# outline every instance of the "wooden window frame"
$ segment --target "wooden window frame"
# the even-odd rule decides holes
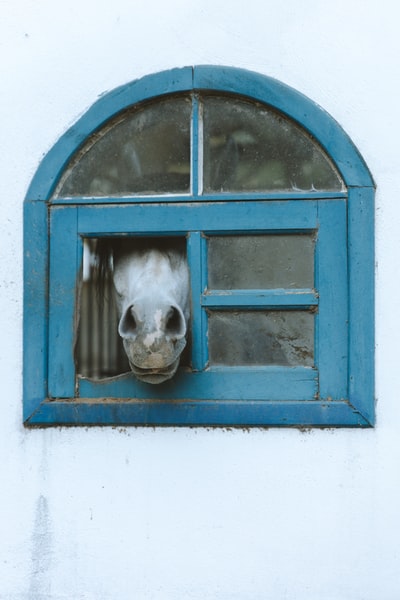
[[[270,78],[240,69],[202,66],[171,70],[142,78],[104,96],[57,142],[42,162],[30,186],[24,204],[24,423],[29,426],[66,424],[73,425],[267,426],[370,427],[374,422],[374,184],[367,167],[349,138],[331,117],[303,95]],[[319,297],[311,290],[302,290],[302,294],[275,293],[263,298],[263,307],[293,308],[318,306],[316,348],[318,369],[302,367],[216,368],[182,374],[177,385],[150,386],[136,382],[132,374],[99,382],[76,379],[73,353],[77,279],[82,259],[82,238],[128,234],[187,236],[192,288],[192,334],[197,362],[204,367],[201,357],[205,336],[204,310],[241,300],[204,293],[205,234],[255,232],[316,232],[318,239],[315,258]],[[68,163],[85,140],[119,112],[139,102],[176,93],[197,93],[203,90],[234,94],[272,106],[299,124],[324,148],[346,184],[344,192],[290,192],[235,194],[200,194],[197,151],[192,152],[192,193],[174,196],[139,196],[120,198],[56,198],[53,193]],[[246,306],[260,302],[256,297],[246,296]],[[197,148],[195,111],[193,143]],[[133,223],[128,232],[125,223]]]

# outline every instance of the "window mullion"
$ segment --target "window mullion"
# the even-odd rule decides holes
[[[203,132],[202,107],[198,95],[194,94],[192,98],[192,111],[191,134],[191,187],[193,196],[196,197],[202,194],[202,181],[203,159]]]
[[[201,371],[206,366],[208,359],[208,352],[206,336],[207,326],[207,316],[205,310],[202,308],[200,300],[206,285],[206,246],[204,238],[198,230],[190,233],[188,240],[188,260],[190,272],[191,284],[191,318],[192,340],[192,367],[194,371]]]

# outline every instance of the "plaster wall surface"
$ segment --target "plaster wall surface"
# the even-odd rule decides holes
[[[97,1],[0,0],[0,140],[0,366],[2,383],[0,431],[0,600],[398,600],[400,596],[400,434],[400,385],[398,375],[399,300],[400,288],[396,265],[400,256],[399,152],[400,38],[398,34],[399,6],[396,0],[342,0],[232,1],[211,0]],[[100,94],[148,73],[191,64],[224,64],[253,70],[282,80],[324,107],[345,129],[364,157],[377,183],[376,212],[376,375],[377,425],[370,430],[238,430],[114,428],[64,428],[25,430],[22,424],[22,206],[27,187],[44,154]]]

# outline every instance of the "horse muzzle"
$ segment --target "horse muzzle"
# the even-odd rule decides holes
[[[141,381],[152,384],[159,384],[164,382],[173,377],[177,370],[179,363],[179,356],[172,364],[162,368],[147,368],[139,367],[130,361],[129,361],[131,369],[135,376]]]

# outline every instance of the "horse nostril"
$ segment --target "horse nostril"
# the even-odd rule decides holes
[[[124,337],[135,335],[137,327],[137,323],[134,312],[134,307],[132,306],[125,311],[120,321],[118,330],[120,335]]]
[[[180,328],[180,316],[176,308],[173,307],[172,306],[167,315],[166,326],[166,330],[170,331],[168,332],[173,332]]]
[[[167,333],[171,336],[183,336],[185,333],[185,326],[184,321],[182,315],[179,310],[175,307],[171,306],[166,319],[166,324],[165,328]]]

